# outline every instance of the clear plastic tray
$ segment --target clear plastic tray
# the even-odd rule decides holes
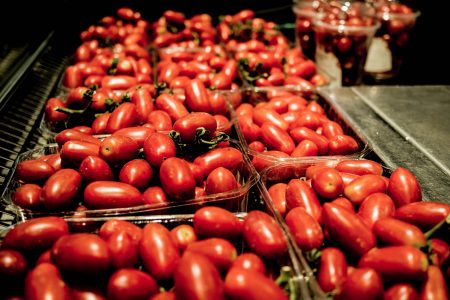
[[[240,91],[241,97],[243,103],[251,103],[254,107],[257,103],[267,101],[267,93],[273,91],[286,91],[303,97],[308,100],[317,101],[324,109],[328,118],[332,121],[339,123],[343,129],[344,133],[352,137],[358,142],[360,151],[347,155],[316,156],[302,157],[278,157],[263,153],[250,149],[237,120],[237,116],[235,110],[231,108],[232,116],[237,136],[251,159],[256,157],[265,163],[268,167],[282,163],[300,163],[305,165],[309,165],[318,163],[335,162],[346,159],[357,159],[365,157],[371,150],[361,135],[354,131],[325,98],[321,97],[316,91],[309,90],[305,91],[298,87],[269,87],[265,88],[256,88],[244,89]],[[230,105],[230,107],[236,107],[236,104]],[[256,170],[260,172],[264,170]]]
[[[147,204],[133,207],[123,208],[99,209],[91,209],[82,212],[87,217],[111,216],[126,215],[162,214],[181,213],[194,213],[199,207],[212,205],[223,207],[233,212],[247,212],[248,192],[253,185],[259,180],[259,174],[255,172],[247,156],[243,154],[244,162],[242,168],[237,171],[236,178],[240,185],[239,188],[232,191],[205,196],[195,199],[184,201],[174,201],[162,204]],[[53,212],[32,210],[20,208],[12,202],[14,191],[22,184],[14,177],[17,164],[24,160],[36,159],[44,155],[58,153],[59,150],[57,144],[49,144],[20,154],[16,160],[12,174],[11,179],[6,186],[6,190],[3,201],[10,210],[16,212],[19,220],[24,220],[37,217],[46,216],[61,216],[68,217],[81,213],[74,210]],[[230,140],[230,146],[234,147],[244,152],[237,141]]]
[[[81,232],[87,232],[96,234],[102,225],[109,220],[120,220],[132,223],[143,228],[146,224],[153,223],[158,223],[163,225],[170,230],[178,225],[185,224],[193,226],[193,214],[172,214],[170,215],[157,215],[135,216],[124,216],[111,218],[109,217],[85,217],[81,218],[75,217],[63,217],[69,226],[70,233]],[[291,299],[300,299],[307,300],[311,299],[304,275],[303,277],[304,272],[290,243],[287,243],[287,251],[285,255],[274,260],[269,260],[263,259],[268,273],[274,280],[279,276],[282,267],[288,267],[290,271],[290,276],[293,286],[294,293]],[[241,237],[233,243],[236,248],[238,254],[250,251]],[[0,244],[5,236],[15,225],[0,230]],[[243,220],[247,214],[245,211],[241,213],[234,213],[239,219]],[[290,238],[285,234],[287,242]]]

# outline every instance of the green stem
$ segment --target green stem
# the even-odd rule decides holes
[[[428,239],[438,230],[445,224],[450,224],[450,213],[447,217],[437,224],[432,228],[424,234],[426,238],[427,239]]]
[[[281,287],[283,285],[284,285],[289,282],[289,281],[291,277],[291,267],[287,266],[283,266],[281,269],[280,274],[276,280],[275,281],[276,284]]]
[[[289,300],[294,300],[298,299],[298,297],[295,286],[293,278],[291,278],[288,283],[289,287]]]
[[[76,110],[63,107],[57,107],[55,110],[59,112],[61,112],[69,115],[78,114],[83,114],[85,111],[85,109]]]

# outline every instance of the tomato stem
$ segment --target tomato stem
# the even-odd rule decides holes
[[[437,224],[432,228],[424,234],[426,239],[428,239],[437,231],[445,224],[450,224],[450,213],[447,217]]]

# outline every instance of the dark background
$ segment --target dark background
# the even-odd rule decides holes
[[[106,15],[113,14],[118,7],[127,6],[141,12],[146,19],[152,21],[161,15],[164,10],[169,9],[177,10],[185,13],[188,17],[200,13],[208,13],[217,20],[218,15],[233,14],[244,8],[249,8],[257,11],[257,16],[280,23],[292,23],[296,20],[292,10],[292,1],[286,0],[268,1],[264,0],[254,1],[246,0],[208,1],[204,0],[140,1],[136,0],[122,1],[117,0],[105,1],[86,0],[36,1],[31,2],[16,0],[0,4],[0,43],[18,43],[41,39],[49,29],[56,29],[62,44],[71,54],[80,42],[79,37],[80,32]],[[387,84],[400,84],[411,85],[450,84],[450,77],[448,73],[450,69],[450,47],[443,44],[448,44],[450,15],[447,7],[442,7],[446,1],[405,0],[404,3],[421,11],[409,46],[409,50],[400,74],[396,80]],[[294,39],[293,30],[285,32],[289,38]]]

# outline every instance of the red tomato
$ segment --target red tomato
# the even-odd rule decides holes
[[[394,245],[408,245],[420,248],[426,245],[427,242],[425,236],[419,228],[414,225],[392,218],[383,218],[376,221],[373,225],[372,231],[380,242],[381,241],[383,244]]]
[[[55,172],[54,168],[44,161],[35,159],[30,160],[26,160],[18,163],[16,169],[15,173],[15,177],[19,180],[29,183],[43,181],[50,177]]]
[[[326,155],[328,152],[328,139],[325,137],[316,133],[315,131],[310,129],[306,127],[298,127],[291,130],[289,131],[290,135],[296,143],[298,143],[304,140],[309,140],[315,143],[319,150],[319,155]]]
[[[139,150],[139,146],[137,142],[131,138],[126,136],[118,135],[113,135],[104,139],[101,143],[99,153],[101,158],[111,164],[117,164],[129,161],[133,159],[137,156]]]
[[[126,221],[115,219],[106,221],[100,228],[99,231],[99,235],[102,239],[107,240],[114,234],[121,232],[125,232],[129,234],[132,238],[135,243],[139,243],[141,239],[142,235],[142,229],[136,225],[132,223]]]
[[[384,292],[384,300],[395,300],[399,299],[406,300],[414,300],[419,299],[419,295],[415,288],[410,284],[408,283],[399,283],[393,285],[388,289]]]
[[[223,283],[217,269],[209,259],[203,255],[191,252],[186,252],[181,259],[174,273],[174,283],[176,298],[189,300],[200,299],[213,299],[224,300],[225,298]]]
[[[147,122],[148,116],[154,109],[154,107],[152,97],[150,93],[147,89],[137,88],[134,92],[131,97],[131,103],[136,104],[137,122],[138,123],[142,124]],[[125,126],[128,127],[130,126]]]
[[[317,279],[318,283],[323,291],[327,293],[332,291],[338,289],[347,276],[347,264],[346,259],[342,251],[337,248],[329,247],[324,249],[323,248],[320,258],[317,274]]]
[[[142,196],[143,196],[143,202],[146,204],[151,204],[149,205],[156,204],[160,205],[162,204],[166,204],[170,201],[169,200],[167,195],[161,187],[157,186],[153,186],[146,189]]]
[[[227,90],[231,88],[232,80],[232,78],[224,73],[225,72],[219,72],[215,74],[211,80],[210,85],[211,87],[216,89],[219,90]]]
[[[241,268],[231,268],[227,274],[225,280],[225,291],[228,297],[235,299],[272,299],[277,300],[281,299],[288,300],[288,295],[271,279],[258,272]]]
[[[188,163],[183,159],[174,157],[170,157],[164,161],[161,165],[159,172],[160,181],[163,188],[166,193],[170,196],[178,200],[185,200],[194,198],[196,184],[194,176],[192,172],[189,167]]]
[[[289,157],[289,155],[284,152],[273,150],[269,150],[256,155],[252,158],[252,164],[257,172],[260,172],[272,166],[276,163],[276,159],[281,157]],[[288,169],[286,173],[285,171],[277,170],[278,176],[282,179],[289,178],[290,173]],[[272,170],[271,174],[271,176],[273,172]]]
[[[323,206],[322,216],[324,229],[329,233],[330,238],[338,243],[352,254],[356,256],[361,256],[377,245],[376,244],[376,238],[370,229],[359,216],[351,212],[344,208],[334,204],[326,203]]]
[[[118,231],[111,234],[106,241],[110,253],[111,259],[111,264],[114,269],[133,268],[137,264],[138,260],[138,244],[133,240],[132,236],[125,231]]]
[[[231,147],[225,147],[223,148],[217,148],[199,156],[194,160],[194,164],[198,165],[203,168],[204,174],[209,174],[215,169],[219,167],[223,167],[233,172],[234,172],[240,168],[244,162],[242,153],[238,149]]]
[[[103,134],[107,133],[106,127],[108,123],[109,119],[111,115],[110,113],[104,113],[96,118],[93,122],[92,125],[93,134]]]
[[[446,218],[450,213],[450,205],[445,203],[433,202],[425,202],[414,202],[403,206],[397,209],[395,214],[395,218],[405,221],[405,222],[413,224],[423,229],[427,230],[433,227]]]
[[[285,153],[290,154],[294,151],[295,147],[295,143],[294,142],[287,132],[283,130],[279,127],[273,124],[267,122],[262,125],[261,130],[261,141],[266,145],[268,149],[280,151]]]
[[[212,206],[210,207],[205,207],[201,208],[195,212],[193,220],[193,224],[196,234],[201,237],[216,237],[234,240],[241,235],[242,231],[242,223],[235,215],[228,211],[222,208]]]
[[[330,139],[335,136],[342,135],[344,134],[344,132],[342,128],[337,122],[331,121],[326,121],[325,123],[324,121],[322,125],[323,129],[323,135],[328,139]]]
[[[157,294],[150,298],[148,299],[151,300],[176,300],[175,292],[171,291],[167,291],[165,292],[161,292]]]
[[[189,114],[188,110],[186,108],[183,104],[183,103],[176,99],[173,95],[167,94],[160,94],[156,99],[156,105],[157,109],[164,111],[169,115],[173,122]]]
[[[170,233],[172,240],[180,252],[181,253],[185,251],[187,246],[192,243],[198,240],[197,234],[196,233],[193,227],[187,224],[182,224],[177,226],[170,231]]]
[[[89,182],[105,180],[110,181],[114,180],[114,175],[110,167],[106,162],[106,161],[101,158],[97,156],[88,156],[80,163],[79,171],[84,181],[89,183]]]
[[[74,88],[82,85],[83,80],[80,68],[76,65],[72,65],[67,67],[64,73],[63,84],[64,87],[69,88]]]
[[[355,213],[355,209],[352,202],[346,198],[344,197],[338,197],[331,201],[330,203],[332,203],[336,205],[338,205],[344,208],[353,213]]]
[[[286,192],[287,184],[283,183],[278,183],[276,184],[271,186],[268,190],[268,192],[274,204],[276,209],[280,214],[283,218],[286,214]]]
[[[154,167],[159,168],[165,159],[176,156],[176,146],[172,139],[168,135],[160,133],[153,133],[145,140],[143,148],[144,148],[144,152],[146,160]]]
[[[297,207],[289,211],[289,212],[286,216],[285,221],[290,231],[293,236],[296,243],[301,250],[306,252],[315,249],[319,248],[323,243],[324,237],[320,224],[310,215],[306,211],[303,207]]]
[[[317,222],[321,223],[321,205],[317,197],[312,188],[308,186],[305,182],[299,179],[293,179],[287,184],[286,194],[286,198],[287,212],[296,207],[303,207],[309,215],[313,217]]]
[[[434,238],[433,238],[429,240],[431,251],[430,258],[430,262],[434,265],[441,267],[446,265],[450,258],[450,245],[445,241],[440,239]]]
[[[54,264],[47,263],[43,263],[38,265],[28,273],[26,278],[25,283],[24,293],[25,299],[58,299],[67,300],[71,299],[69,286],[64,282],[59,271]]]
[[[145,139],[153,133],[155,132],[155,129],[142,126],[138,126],[140,127],[131,127],[119,129],[119,130],[113,133],[113,135],[120,135],[129,137],[133,139],[138,143],[139,147],[143,147]]]
[[[27,262],[23,255],[19,252],[11,249],[2,249],[0,252],[0,278],[19,278],[26,274],[27,268]]]
[[[321,126],[322,124],[322,115],[316,112],[306,110],[300,112],[290,126],[290,128],[305,127],[310,129],[315,130]]]
[[[204,112],[193,112],[177,120],[173,125],[173,129],[179,133],[181,137],[183,142],[188,143],[193,143],[195,139],[196,135],[197,129],[202,127],[207,130],[207,134],[203,139],[209,140],[211,136],[217,129],[217,124],[216,120],[213,116],[208,113]]]
[[[247,252],[249,253],[243,253],[239,255],[238,256],[234,261],[231,266],[231,268],[239,268],[251,271],[257,272],[264,275],[266,273],[266,269],[265,265],[263,261],[260,257],[253,253]]]
[[[271,259],[284,255],[287,251],[286,240],[281,228],[271,216],[261,211],[250,211],[244,219],[243,230],[243,234],[245,242],[254,253],[264,258]]]
[[[106,127],[106,133],[113,133],[118,130],[123,128],[135,126],[138,122],[138,113],[136,105],[132,103],[126,102],[123,103],[112,112],[108,120]]]
[[[230,267],[233,262],[237,256],[237,251],[235,247],[228,241],[224,239],[220,238],[210,238],[190,243],[187,247],[185,252],[193,252],[204,255],[206,257],[217,267],[220,272],[226,272]]]
[[[365,198],[361,204],[358,210],[358,214],[366,223],[371,229],[374,223],[378,220],[388,217],[393,217],[395,214],[395,206],[391,198],[387,195],[383,193],[374,193]]]
[[[122,182],[127,183],[139,189],[143,189],[149,185],[153,178],[153,171],[150,165],[146,160],[142,159],[135,159],[126,163],[121,169],[119,173],[119,180]]]
[[[110,181],[96,181],[88,184],[84,191],[84,201],[87,207],[94,209],[117,208],[123,208],[137,206],[143,204],[142,196],[138,189],[128,184],[120,182]]]
[[[239,115],[238,120],[239,127],[242,132],[242,134],[247,142],[248,143],[250,143],[254,141],[259,140],[261,135],[261,129],[258,125],[254,124],[252,118],[248,116],[240,116]]]
[[[172,129],[172,121],[170,115],[166,112],[162,110],[153,110],[148,116],[148,124],[151,124],[155,130],[160,131],[168,131]]]
[[[98,287],[88,286],[81,284],[79,285],[72,285],[70,288],[71,292],[71,296],[70,294],[72,300],[106,300],[106,296],[102,293],[104,292]]]
[[[51,166],[52,166],[55,171],[59,170],[62,168],[61,163],[61,157],[59,153],[57,154],[51,154],[40,157],[39,160],[42,160],[46,162]]]
[[[399,167],[392,173],[389,179],[388,193],[394,202],[397,208],[410,203],[416,202],[420,202],[422,199],[422,195],[420,186],[417,180],[414,175],[405,168]]]
[[[96,138],[91,135],[84,133],[74,129],[67,129],[62,131],[55,136],[55,140],[59,147],[63,146],[62,145],[68,141],[73,140],[88,142],[95,144],[100,145],[100,140]]]
[[[211,111],[211,114],[218,115],[227,115],[228,112],[227,103],[223,94],[219,93],[215,92],[217,93],[210,93],[209,96],[209,103]],[[235,95],[228,95],[228,99],[226,100],[231,101],[231,97]]]
[[[341,172],[350,173],[358,175],[364,175],[368,174],[379,175],[381,176],[383,172],[383,168],[379,163],[369,160],[343,160],[338,163],[335,168]]]
[[[329,155],[346,155],[355,153],[359,150],[359,146],[357,142],[353,137],[346,135],[337,135],[330,138],[329,139],[329,145],[328,143],[329,151]]]
[[[210,112],[209,97],[206,89],[202,81],[197,79],[193,79],[186,85],[185,89],[186,101],[186,105],[190,111],[203,112]]]
[[[333,168],[321,168],[312,178],[311,184],[314,190],[318,195],[325,198],[330,199],[334,198],[340,195],[344,190],[344,184],[342,179],[338,171]]]
[[[97,235],[86,233],[75,233],[61,237],[53,246],[51,254],[52,260],[59,269],[65,271],[76,274],[86,274],[84,275],[101,274],[109,269],[111,263],[111,257],[106,242]]]
[[[166,280],[172,278],[175,270],[180,261],[180,257],[178,249],[171,238],[169,230],[160,224],[154,223],[149,223],[144,227],[142,236],[139,247],[139,252],[145,268],[156,280]]]
[[[147,299],[152,296],[158,293],[159,288],[157,283],[151,276],[146,273],[139,270],[133,269],[121,269],[112,274],[108,282],[107,291],[108,299],[120,300],[135,299]]]
[[[427,256],[420,250],[411,246],[388,246],[381,248],[376,248],[368,252],[359,260],[358,267],[365,268],[372,268],[378,272],[382,276],[384,280],[398,282],[412,280],[419,280],[425,278],[428,267],[428,263]]]
[[[100,146],[89,142],[81,141],[68,141],[62,146],[60,154],[62,162],[68,163],[78,167],[85,158],[89,156],[99,156]]]
[[[76,109],[82,109],[86,107],[89,102],[90,98],[92,97],[90,88],[80,86],[70,90],[69,94],[67,96],[66,103],[67,107],[73,108]]]
[[[253,112],[253,120],[256,125],[261,126],[266,122],[276,126],[284,131],[288,130],[289,124],[285,122],[281,115],[279,114],[275,111],[270,109],[262,108],[255,108]]]
[[[380,276],[374,269],[368,268],[356,268],[353,272],[349,274],[341,285],[340,290],[336,296],[336,299],[348,300],[367,299],[373,300],[378,299],[382,297],[384,291],[382,278]]]
[[[448,291],[445,278],[440,268],[436,266],[429,266],[427,272],[427,276],[421,288],[420,293],[420,299],[448,299]]]
[[[238,188],[238,183],[233,173],[227,169],[223,167],[218,167],[211,172],[208,176],[206,180],[205,191],[209,195],[228,192]]]
[[[291,154],[291,157],[301,157],[314,156],[318,156],[319,152],[319,149],[315,143],[309,140],[304,140],[299,143]]]
[[[357,178],[347,185],[344,190],[344,194],[354,205],[358,205],[362,203],[365,198],[370,195],[376,193],[384,193],[386,190],[386,184],[382,177],[378,175],[366,174],[368,175],[363,175]]]
[[[44,207],[50,210],[58,210],[70,207],[74,204],[73,201],[77,195],[78,191],[81,186],[82,178],[80,173],[72,169],[61,169],[48,178],[42,189],[41,197]]]
[[[114,76],[105,76],[102,80],[101,86],[108,89],[115,90],[126,90],[138,84],[136,78],[130,76],[124,75],[116,75]]]
[[[12,200],[14,204],[22,208],[29,209],[33,209],[39,207],[41,203],[41,193],[42,189],[39,185],[33,184],[24,184],[19,187],[14,191]]]

